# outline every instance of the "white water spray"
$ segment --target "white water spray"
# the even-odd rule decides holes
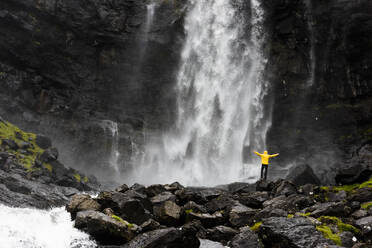
[[[190,0],[190,9],[185,21],[186,38],[177,83],[178,105],[178,118],[174,128],[168,132],[162,135],[161,139],[148,140],[145,155],[137,168],[133,172],[128,179],[133,182],[152,183],[163,183],[177,181],[187,185],[212,185],[245,180],[249,176],[254,177],[258,176],[258,166],[250,164],[246,175],[243,175],[242,151],[244,146],[259,150],[265,147],[266,132],[270,125],[269,119],[264,116],[263,99],[267,89],[267,84],[262,78],[265,62],[262,54],[263,30],[263,11],[258,0],[251,0],[251,11],[250,26],[245,19],[244,14],[236,5],[243,4],[243,0],[239,3],[226,0]]]
[[[92,248],[97,247],[96,243],[89,238],[89,235],[78,230],[73,227],[73,223],[70,218],[70,214],[65,211],[64,208],[55,208],[51,210],[41,210],[25,208],[11,208],[0,204],[0,247],[9,248]]]
[[[106,135],[110,137],[110,152],[109,163],[111,167],[112,168],[117,172],[119,172],[119,159],[120,155],[119,148],[119,130],[118,125],[116,122],[109,120],[104,120],[100,123],[105,132]]]

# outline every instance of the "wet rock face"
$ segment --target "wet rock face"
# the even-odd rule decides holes
[[[370,68],[372,64],[372,44],[366,40],[371,39],[372,29],[372,3],[367,0],[355,2],[333,1],[312,1],[296,0],[294,1],[265,1],[268,15],[266,20],[268,28],[272,31],[269,40],[267,78],[272,83],[269,95],[272,99],[273,117],[272,126],[268,136],[269,150],[280,152],[281,156],[276,160],[278,164],[286,164],[293,161],[297,165],[308,164],[322,183],[332,183],[334,174],[338,169],[348,167],[350,164],[360,166],[368,161],[358,151],[367,143],[371,143],[371,136],[368,130],[372,127],[371,116],[372,77],[366,68]],[[288,172],[279,170],[276,172],[272,171],[272,175],[279,174],[281,178]]]
[[[151,25],[147,26],[149,15],[147,8],[148,1],[117,0],[109,1],[89,0],[85,2],[47,0],[43,1],[19,0],[15,1],[3,1],[0,5],[0,32],[4,34],[0,39],[0,114],[17,124],[22,124],[36,132],[42,132],[53,138],[61,153],[62,160],[72,166],[79,164],[79,169],[94,170],[106,180],[113,174],[99,169],[108,159],[104,144],[93,123],[98,123],[103,120],[111,120],[121,123],[122,137],[120,143],[123,159],[127,161],[132,151],[127,147],[131,140],[141,144],[141,138],[132,133],[143,129],[144,122],[153,128],[167,125],[171,120],[173,110],[169,107],[174,100],[173,89],[174,75],[182,45],[179,40],[183,35],[182,21],[185,1],[158,1]]]

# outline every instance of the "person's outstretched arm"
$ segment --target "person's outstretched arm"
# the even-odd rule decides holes
[[[275,157],[279,155],[279,153],[275,154],[269,156],[271,157]]]
[[[255,154],[261,157],[263,155],[261,154],[256,151],[254,151]]]

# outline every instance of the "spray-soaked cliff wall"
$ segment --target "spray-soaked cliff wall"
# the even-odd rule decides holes
[[[64,0],[5,0],[0,2],[0,113],[3,117],[31,130],[41,132],[53,137],[62,154],[62,158],[67,164],[110,177],[112,173],[104,166],[109,162],[112,145],[110,133],[106,133],[101,121],[109,120],[119,123],[121,160],[126,162],[131,155],[133,139],[142,137],[142,130],[147,127],[156,128],[167,125],[172,118],[174,96],[172,89],[183,33],[182,14],[184,10],[183,1],[155,1],[156,7],[148,9],[149,1],[141,0],[109,0],[105,1],[91,0],[78,1]]]
[[[372,76],[371,72],[372,60],[372,42],[372,3],[368,1],[342,1],[338,0],[316,1],[294,0],[296,1],[267,1],[267,6],[269,13],[266,24],[271,27],[271,40],[268,44],[269,60],[268,75],[273,86],[271,94],[273,98],[273,124],[269,134],[268,141],[271,150],[279,151],[282,155],[279,161],[284,165],[289,165],[291,161],[298,165],[310,164],[321,179],[331,181],[337,170],[341,167],[370,163],[371,155],[370,145],[372,137]]]

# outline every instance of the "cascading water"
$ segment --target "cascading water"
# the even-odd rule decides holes
[[[307,9],[306,13],[307,17],[307,22],[309,31],[310,45],[310,69],[309,67],[310,72],[310,76],[308,80],[308,86],[310,87],[314,84],[315,76],[316,57],[315,54],[315,44],[314,25],[314,21],[312,8],[313,8],[312,0],[305,0],[306,7]]]
[[[70,214],[65,211],[64,208],[57,208],[49,210],[41,210],[25,208],[13,208],[0,205],[0,247],[5,248],[78,248],[90,248],[97,247],[96,243],[89,238],[89,235],[78,230],[73,227],[73,223],[70,218]]]
[[[104,120],[100,123],[105,132],[109,138],[110,148],[110,152],[109,163],[112,169],[113,168],[117,173],[119,170],[119,159],[120,155],[119,148],[119,130],[118,125],[116,122],[109,120]]]
[[[258,175],[258,166],[251,164],[248,169],[246,175],[242,175],[243,169],[242,152],[244,145],[252,149],[262,150],[265,146],[266,132],[270,125],[270,120],[264,116],[263,99],[266,93],[267,84],[262,78],[265,62],[262,52],[263,32],[263,10],[258,0],[251,0],[251,13],[249,22],[237,5],[244,6],[245,1],[235,2],[227,0],[190,0],[190,8],[185,21],[186,39],[182,54],[182,58],[178,76],[177,88],[178,100],[178,118],[174,128],[162,135],[161,139],[148,140],[145,150],[145,155],[140,163],[127,180],[135,182],[152,183],[163,183],[173,181],[178,181],[187,185],[213,185],[245,179],[250,176]]]

